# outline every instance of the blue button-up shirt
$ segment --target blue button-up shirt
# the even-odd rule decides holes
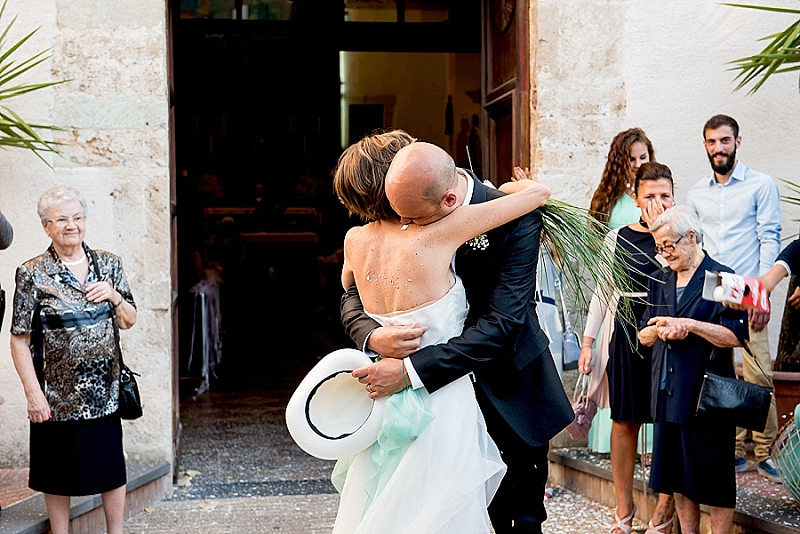
[[[780,249],[780,194],[777,186],[771,177],[746,167],[743,163],[737,162],[728,182],[724,184],[717,183],[713,173],[696,183],[689,191],[688,204],[699,216],[703,233],[704,248],[712,258],[729,267],[742,276],[753,277],[765,274],[774,264]]]

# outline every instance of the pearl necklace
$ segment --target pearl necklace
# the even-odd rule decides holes
[[[62,263],[66,266],[74,266],[82,264],[82,263],[88,259],[85,255],[80,259],[75,261],[70,262],[66,261],[62,258],[60,258]]]

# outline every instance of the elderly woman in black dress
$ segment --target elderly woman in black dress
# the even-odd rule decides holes
[[[84,243],[87,215],[86,202],[77,190],[68,187],[48,189],[40,198],[38,212],[45,232],[53,242],[44,253],[25,262],[17,269],[11,332],[11,353],[26,395],[30,424],[30,458],[29,487],[44,493],[53,534],[67,534],[69,528],[70,496],[101,494],[109,534],[123,534],[126,474],[123,453],[121,421],[117,414],[119,389],[120,359],[115,340],[115,320],[122,329],[133,327],[137,313],[120,258],[106,251],[89,249]]]
[[[702,237],[699,221],[693,211],[684,206],[677,206],[664,212],[651,226],[658,253],[668,262],[670,270],[655,274],[648,287],[648,306],[642,319],[639,341],[653,348],[651,408],[654,419],[654,446],[650,486],[655,492],[673,494],[682,532],[699,533],[699,504],[708,504],[710,511],[713,534],[730,534],[736,497],[735,476],[730,459],[734,454],[735,426],[694,414],[705,370],[724,376],[734,377],[732,347],[740,346],[740,339],[747,339],[747,313],[726,307],[721,303],[704,300],[701,296],[705,271],[732,272],[729,268],[710,258],[701,247]]]

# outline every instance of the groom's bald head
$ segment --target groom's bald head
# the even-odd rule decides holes
[[[428,200],[438,201],[447,189],[452,188],[457,181],[457,173],[455,164],[451,156],[438,146],[423,142],[417,142],[398,151],[389,168],[386,181],[387,190],[391,187],[403,187],[408,186],[416,190]]]
[[[392,206],[404,222],[422,224],[433,222],[444,216],[464,200],[457,198],[456,190],[459,178],[455,164],[451,156],[437,145],[421,142],[417,142],[399,150],[392,161],[386,177],[386,194]]]

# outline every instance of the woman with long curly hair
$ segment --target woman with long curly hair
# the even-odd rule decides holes
[[[598,221],[609,224],[611,231],[639,221],[640,211],[634,200],[634,187],[637,171],[642,164],[651,161],[655,161],[654,147],[641,128],[631,128],[617,134],[612,141],[601,181],[594,193],[590,206],[591,213]]]

